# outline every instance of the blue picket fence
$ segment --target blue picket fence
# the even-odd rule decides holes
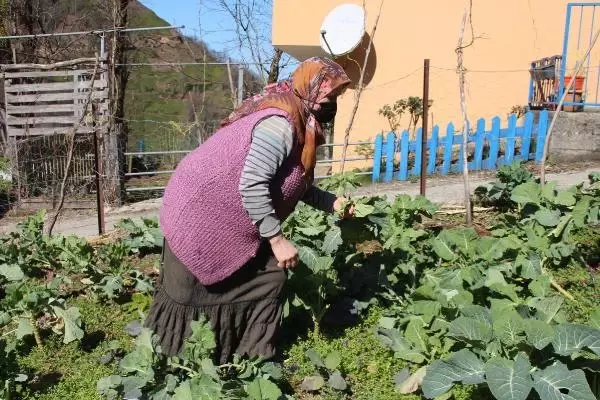
[[[544,110],[539,113],[538,121],[534,123],[534,114],[530,112],[525,115],[521,126],[517,126],[517,115],[508,116],[507,127],[503,128],[500,117],[491,118],[491,125],[487,131],[485,119],[478,119],[475,131],[469,134],[468,143],[474,143],[474,151],[468,165],[470,170],[494,170],[501,166],[511,164],[516,161],[541,160],[548,127],[548,111]],[[416,133],[416,140],[410,140],[409,131],[404,131],[398,138],[395,132],[390,132],[386,135],[380,133],[375,140],[373,171],[373,182],[399,180],[408,180],[410,176],[419,176],[422,156],[422,131],[419,127]],[[451,123],[447,125],[445,136],[440,136],[440,126],[434,126],[427,142],[428,155],[427,166],[427,173],[445,175],[462,171],[463,147],[462,131],[457,133],[455,126]]]

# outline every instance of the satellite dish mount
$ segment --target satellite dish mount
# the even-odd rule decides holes
[[[320,32],[321,36],[320,40],[321,48],[332,57],[335,58],[349,54],[359,46],[365,34],[365,12],[362,6],[354,4],[342,4],[331,11],[325,18],[322,24]]]

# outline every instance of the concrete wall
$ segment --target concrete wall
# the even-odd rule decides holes
[[[600,161],[600,112],[589,112],[567,113],[561,112],[557,120],[553,130],[549,153],[549,160],[564,162],[575,161]],[[550,113],[550,120],[554,114]]]
[[[384,5],[374,41],[374,55],[367,69],[368,84],[362,96],[361,103],[351,136],[351,141],[365,140],[390,129],[387,121],[377,111],[384,105],[409,96],[422,96],[423,58],[431,58],[430,97],[434,102],[430,112],[430,122],[445,127],[447,123],[454,122],[458,130],[462,128],[455,49],[457,45],[463,12],[468,5],[468,0],[387,0]],[[482,37],[464,51],[464,64],[467,69],[467,91],[468,113],[471,121],[481,118],[489,119],[498,114],[504,121],[512,106],[527,104],[528,98],[530,61],[562,53],[567,0],[513,0],[493,1],[473,1],[473,25],[475,34]],[[322,54],[319,44],[320,23],[331,9],[342,3],[362,4],[362,0],[274,0],[273,19],[273,44],[300,59]],[[354,93],[350,89],[340,100],[334,140],[341,143],[354,102]],[[569,68],[573,67],[575,59],[581,57],[589,40],[589,25],[579,38],[578,29],[571,33],[572,50],[569,54]],[[371,32],[380,5],[380,0],[367,0],[367,33]],[[336,60],[356,79],[355,63],[345,58]],[[597,69],[600,58],[600,45],[593,53],[591,66]],[[571,20],[578,23],[580,18],[577,11]],[[596,88],[596,81],[588,83],[590,88]],[[408,117],[404,116],[402,123],[408,125]],[[582,18],[584,27],[590,21]],[[470,29],[466,30],[467,41],[470,36]]]

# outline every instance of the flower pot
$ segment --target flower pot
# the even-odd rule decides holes
[[[584,87],[585,77],[583,76],[577,76],[576,78],[575,76],[575,81],[574,85],[572,89],[578,92],[583,91]],[[573,77],[569,76],[565,76],[565,89],[570,84]]]
[[[576,77],[575,78],[575,82],[571,90],[572,91],[578,92],[582,92],[584,88],[585,81],[585,77],[583,76],[578,76]],[[565,90],[568,87],[571,82],[573,78],[572,76],[565,76],[564,87]],[[557,93],[560,85],[560,79],[555,80],[555,90]]]

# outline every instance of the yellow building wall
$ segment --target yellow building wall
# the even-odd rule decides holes
[[[458,130],[462,128],[458,82],[456,49],[463,15],[468,4],[468,0],[385,0],[374,40],[376,66],[372,79],[362,94],[360,105],[351,134],[351,142],[373,138],[378,132],[389,131],[389,123],[377,112],[382,106],[410,96],[422,96],[423,74],[423,59],[431,58],[430,94],[433,104],[430,113],[430,125],[439,124],[443,136],[447,122],[454,122]],[[504,120],[513,105],[526,105],[528,98],[530,61],[562,53],[567,0],[474,0],[472,12],[473,29],[478,38],[473,45],[464,51],[464,64],[468,71],[466,89],[469,119],[490,118],[498,114]],[[274,0],[272,44],[300,59],[322,54],[319,44],[321,23],[328,12],[339,4],[348,3],[362,4],[362,0]],[[340,100],[335,132],[335,142],[341,144],[354,102],[355,93],[350,89]],[[574,66],[574,59],[582,56],[590,40],[590,18],[586,17],[580,39],[577,28],[572,31],[569,67]],[[367,0],[367,33],[371,32],[380,4],[380,0]],[[600,65],[600,51],[594,50],[591,60],[592,70]],[[579,14],[576,10],[572,20],[576,28],[579,22]],[[600,13],[595,20],[596,28],[600,26]],[[470,29],[467,25],[466,40],[470,40]],[[580,51],[575,51],[578,39],[580,43]],[[595,80],[588,85],[596,89]],[[404,116],[404,126],[409,122]]]

